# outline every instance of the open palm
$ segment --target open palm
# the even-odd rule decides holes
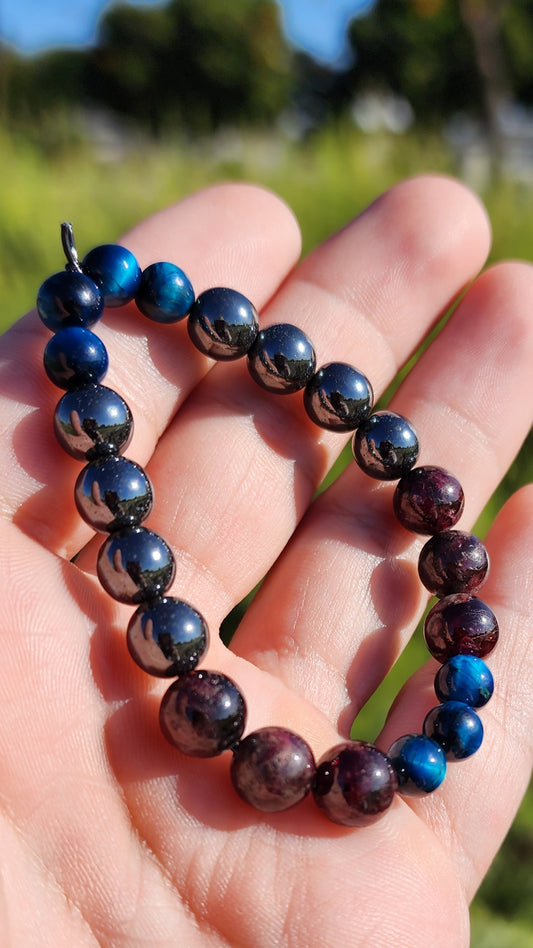
[[[248,946],[457,946],[468,945],[468,904],[509,826],[528,781],[532,753],[531,622],[533,491],[525,488],[509,501],[487,539],[493,570],[482,595],[498,615],[502,639],[490,662],[497,683],[494,698],[483,712],[486,740],[474,758],[450,767],[443,786],[427,799],[397,798],[382,820],[362,830],[345,829],[327,821],[310,800],[284,813],[265,816],[246,806],[230,788],[228,754],[209,760],[187,759],[165,742],[158,727],[158,706],[166,684],[142,673],[128,657],[124,634],[131,610],[110,600],[93,575],[97,543],[75,511],[72,488],[80,466],[54,443],[50,420],[59,395],[42,371],[42,351],[49,334],[31,313],[3,337],[0,368],[2,489],[0,725],[0,944],[8,946]],[[203,665],[233,677],[248,701],[248,730],[271,723],[288,726],[304,736],[318,756],[348,733],[352,718],[386,673],[413,631],[426,600],[415,571],[420,542],[393,521],[390,486],[369,480],[353,465],[313,504],[315,490],[343,446],[342,438],[312,426],[298,396],[272,397],[254,385],[242,363],[214,364],[194,350],[183,324],[167,327],[147,322],[132,306],[107,314],[98,329],[111,357],[106,384],[120,392],[133,410],[136,428],[127,455],[147,467],[157,496],[149,526],[163,535],[175,551],[177,570],[172,592],[197,606],[215,632],[224,616],[269,571],[267,579],[227,650],[215,634]],[[482,268],[490,241],[486,219],[475,198],[453,181],[425,177],[396,187],[296,267],[300,238],[292,215],[276,197],[250,186],[225,185],[202,192],[139,226],[123,240],[143,264],[170,259],[186,271],[197,293],[210,286],[234,286],[261,308],[261,323],[291,321],[311,335],[320,364],[335,359],[353,363],[381,393],[442,313]],[[471,285],[444,330],[425,352],[396,395],[393,406],[415,422],[422,444],[420,463],[441,464],[461,479],[468,500],[460,527],[470,526],[513,459],[532,421],[533,269],[511,262],[488,270]],[[433,659],[411,679],[394,705],[378,745],[384,749],[399,735],[419,730],[425,713],[433,704]]]

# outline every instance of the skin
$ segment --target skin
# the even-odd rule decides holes
[[[505,506],[487,538],[493,568],[482,595],[498,615],[502,638],[490,661],[497,689],[482,714],[487,737],[476,756],[452,767],[440,789],[426,799],[397,798],[382,820],[360,831],[332,825],[309,800],[284,814],[260,815],[239,800],[228,781],[229,756],[197,761],[180,755],[161,736],[156,715],[166,684],[144,674],[128,657],[123,634],[132,610],[113,602],[101,589],[93,571],[98,546],[75,510],[71,489],[81,465],[61,452],[50,429],[57,394],[40,364],[48,333],[32,313],[3,336],[0,368],[2,647],[0,681],[0,944],[17,948],[77,946],[250,946],[435,946],[468,946],[468,905],[514,817],[531,772],[533,710],[531,617],[533,490],[525,487]],[[391,513],[391,486],[366,478],[354,464],[310,507],[314,491],[342,447],[344,437],[319,430],[306,417],[299,397],[272,397],[253,384],[243,363],[214,364],[193,350],[184,325],[159,327],[129,307],[107,313],[98,331],[108,349],[111,367],[105,383],[125,396],[135,416],[135,435],[126,455],[145,465],[155,487],[156,505],[148,525],[162,534],[175,550],[177,570],[172,590],[198,607],[212,630],[270,568],[270,574],[227,651],[215,634],[203,666],[229,674],[248,698],[248,731],[268,723],[291,727],[307,739],[318,756],[346,735],[356,712],[392,665],[416,625],[427,598],[415,574],[421,540],[398,526]],[[160,259],[176,262],[188,273],[197,293],[211,285],[234,286],[261,308],[262,324],[291,320],[311,335],[321,364],[338,358],[353,363],[369,377],[378,396],[451,302],[469,285],[452,317],[402,385],[391,406],[415,421],[422,447],[419,463],[442,464],[461,480],[468,501],[459,527],[468,530],[515,455],[532,422],[533,270],[524,263],[500,263],[481,274],[491,240],[486,215],[474,196],[452,180],[424,177],[396,186],[300,264],[298,228],[289,210],[273,195],[246,185],[223,185],[198,194],[142,223],[123,240],[144,266]],[[425,712],[436,703],[431,685],[437,665],[432,659],[402,689],[377,744],[385,750],[397,736],[420,729]]]

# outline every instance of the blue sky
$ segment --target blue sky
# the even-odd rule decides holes
[[[0,36],[21,51],[31,53],[50,47],[65,46],[83,46],[95,41],[98,16],[110,0],[0,0]],[[341,64],[347,55],[346,28],[351,18],[360,11],[370,7],[374,0],[276,0],[282,8],[283,24],[288,38],[295,46],[305,49],[318,59],[331,64]],[[150,5],[161,4],[162,0],[128,0],[137,5]]]

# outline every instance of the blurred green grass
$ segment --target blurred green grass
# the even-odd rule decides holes
[[[228,179],[251,180],[278,192],[294,210],[303,231],[304,254],[348,221],[381,192],[406,176],[423,172],[457,173],[454,159],[439,136],[413,134],[400,138],[389,135],[365,136],[342,124],[325,129],[321,134],[300,144],[283,140],[277,134],[245,135],[226,133],[202,143],[137,141],[122,153],[96,149],[70,135],[64,145],[55,134],[45,146],[26,136],[9,134],[0,127],[0,326],[2,330],[34,304],[35,292],[43,279],[61,266],[59,222],[72,220],[81,254],[96,243],[117,240],[122,233],[145,216],[212,182]],[[475,900],[472,911],[472,945],[476,948],[522,948],[533,943],[533,792],[529,791],[507,840]],[[522,257],[533,260],[533,186],[502,180],[484,190],[483,196],[493,225],[494,241],[490,259]],[[413,641],[358,720],[358,729],[368,737],[377,733],[392,699],[413,668],[421,664],[427,656],[419,635]],[[496,511],[515,488],[533,479],[533,441],[531,436],[480,520],[478,530],[483,536]]]

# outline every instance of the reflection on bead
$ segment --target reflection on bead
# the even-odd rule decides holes
[[[455,701],[448,701],[430,710],[424,721],[423,730],[426,735],[441,745],[448,760],[458,760],[467,758],[477,751],[483,741],[483,725],[478,715],[470,705]]]
[[[484,706],[492,696],[494,685],[492,673],[483,660],[473,655],[455,655],[442,665],[436,674],[434,686],[436,695],[441,702],[452,700],[468,704],[476,708]]]
[[[127,643],[131,656],[140,667],[149,674],[160,677],[174,677],[182,675],[193,670],[206,650],[208,643],[208,630],[204,618],[188,603],[173,597],[165,597],[143,604],[136,610],[129,623],[127,633]]]
[[[153,501],[153,494],[150,482],[144,470],[132,461],[120,456],[112,456],[102,460],[93,461],[82,470],[76,482],[74,493],[76,504],[81,517],[96,530],[103,532],[111,532],[140,524],[150,513]]]
[[[172,552],[166,541],[156,533],[143,527],[132,527],[113,534],[105,541],[99,552],[97,563],[98,576],[103,587],[113,598],[123,603],[136,604],[155,598],[163,594],[173,581],[175,570],[175,564]]]
[[[356,461],[366,474],[378,479],[391,480],[402,477],[415,464],[419,449],[418,440],[415,430],[408,420],[395,412],[387,411],[377,411],[360,425],[353,437],[353,453]]]
[[[311,420],[319,426],[332,431],[346,431],[355,430],[365,419],[373,407],[373,393],[368,379],[354,368],[344,363],[328,363],[320,368],[307,383],[304,394],[304,406]]]
[[[318,764],[316,775],[313,785],[313,796],[317,804],[329,819],[338,824],[349,826],[363,826],[373,822],[380,817],[392,802],[397,785],[397,778],[391,762],[388,757],[371,744],[361,741],[352,741],[337,745],[322,757]]]
[[[40,287],[37,298],[37,311],[44,324],[53,332],[71,326],[81,326],[87,328],[94,324],[101,316],[104,306],[102,294],[92,279],[80,271],[66,269],[49,277]]]
[[[418,565],[419,577],[426,588],[434,595],[440,597],[458,593],[473,593],[480,589],[486,578],[489,567],[488,553],[483,543],[475,535],[457,530],[447,530],[432,536],[421,550]]]
[[[233,360],[243,356],[247,353],[257,336],[259,323],[256,309],[246,297],[234,290],[227,288],[215,287],[205,291],[196,299],[191,308],[188,320],[188,333],[195,346],[205,355],[218,360]]]
[[[112,307],[118,307],[124,305],[135,297],[141,280],[141,269],[134,255],[129,250],[119,245],[107,244],[95,247],[85,257],[82,265],[84,270],[94,281],[98,286],[103,294],[105,306]]]
[[[59,401],[54,414],[54,428],[57,439],[66,452],[80,460],[95,458],[117,453],[128,446],[133,430],[133,422],[130,410],[124,400],[114,391],[104,386],[95,384],[67,392]]]
[[[235,750],[231,767],[231,778],[234,786],[241,798],[258,810],[266,812],[276,812],[290,808],[302,800],[309,793],[315,772],[315,763],[311,750],[303,738],[291,731],[278,727],[265,727],[248,735],[240,742]]]
[[[140,311],[149,318],[160,323],[173,323],[181,320],[186,316],[194,301],[194,293],[191,283],[183,271],[174,264],[166,262],[159,262],[148,266],[143,272],[139,288],[136,297],[136,303]]]
[[[197,757],[213,757],[236,745],[244,730],[246,715],[245,702],[236,685],[227,677],[219,673],[201,670],[191,672],[173,683],[163,697],[160,712],[160,724],[163,734],[171,744],[187,755]]]
[[[49,340],[45,348],[43,360],[45,370],[50,380],[58,387],[66,390],[100,382],[108,370],[108,358],[106,349],[101,339],[88,329],[78,326],[58,330]]]
[[[394,511],[399,522],[408,530],[422,534],[433,534],[453,527],[461,516],[464,505],[464,493],[458,480],[448,472],[441,468],[433,466],[420,466],[405,474],[396,487],[393,499]]]
[[[248,368],[253,379],[263,388],[276,394],[289,394],[304,388],[315,371],[316,357],[311,341],[299,328],[290,324],[275,324],[264,329],[259,332],[254,343],[248,353]]]
[[[442,663],[452,656],[459,654],[469,654],[483,657],[491,652],[497,643],[499,633],[498,624],[493,612],[485,603],[476,597],[465,594],[458,594],[443,598],[431,609],[425,620],[424,633],[427,646],[432,656]]]
[[[401,794],[411,796],[421,796],[432,792],[443,782],[446,772],[446,757],[444,751],[440,745],[425,735],[409,734],[401,737],[394,742],[388,750],[388,756],[391,760],[398,779],[398,790]]]

